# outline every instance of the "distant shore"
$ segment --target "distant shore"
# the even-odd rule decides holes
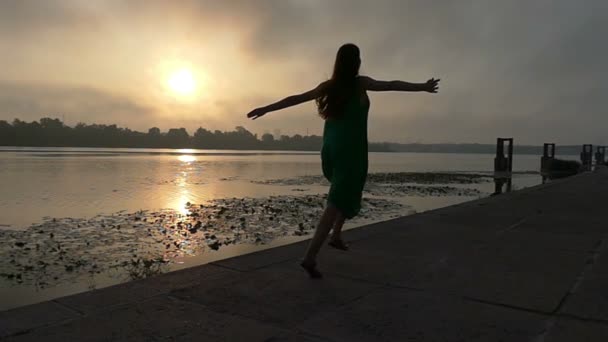
[[[221,150],[294,151],[307,151],[316,152],[321,149],[323,141],[322,136],[296,134],[292,136],[266,133],[260,136],[251,132],[244,127],[238,126],[232,131],[208,130],[200,126],[192,135],[184,128],[171,128],[165,132],[156,127],[152,127],[145,133],[114,125],[80,123],[72,127],[58,119],[42,118],[38,121],[27,122],[16,119],[11,123],[0,119],[0,146],[33,147],[117,148],[153,148]],[[494,154],[496,150],[495,144],[463,143],[415,143],[369,142],[369,152],[446,153]],[[514,154],[542,155],[543,146],[519,145],[515,141]],[[556,145],[556,155],[578,155],[581,150],[581,145]]]
[[[11,145],[0,145],[0,152],[65,152],[65,148],[75,149],[72,152],[85,152],[89,149],[107,149],[109,153],[112,150],[122,150],[118,153],[179,154],[184,154],[184,150],[191,150],[186,153],[193,154],[204,154],[210,151],[241,151],[249,153],[256,152],[274,153],[278,154],[291,153],[319,153],[320,148],[315,150],[311,149],[263,148],[206,148],[186,147],[182,148],[160,147],[134,146],[41,146],[22,145],[20,146]],[[478,147],[474,149],[459,148],[458,146],[469,144],[389,144],[403,146],[398,149],[391,149],[375,148],[371,142],[369,152],[394,153],[426,153],[449,154],[495,154],[495,146],[487,144],[472,144]],[[524,145],[524,146],[514,146],[514,154],[519,155],[542,155],[542,146]],[[566,146],[561,146],[558,151],[559,155],[578,156],[580,152],[581,147],[577,145],[570,145]],[[127,151],[132,149],[142,150],[140,151]]]

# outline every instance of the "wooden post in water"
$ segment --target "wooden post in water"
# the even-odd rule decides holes
[[[604,165],[606,161],[605,160],[605,156],[606,146],[597,146],[597,149],[595,155],[596,167],[600,165]]]
[[[513,149],[513,138],[497,138],[496,156],[494,162],[494,170],[495,194],[498,194],[502,193],[502,188],[505,183],[507,184],[506,190],[507,192],[511,191],[512,183],[512,171]],[[507,154],[505,157],[505,142],[508,143]]]
[[[584,144],[582,148],[582,152],[580,153],[580,157],[583,170],[585,171],[589,171],[592,169],[593,157],[593,145],[589,144]]]
[[[545,143],[543,147],[543,155],[541,158],[541,171],[542,181],[544,184],[550,172],[551,168],[551,164],[555,158],[555,143]]]

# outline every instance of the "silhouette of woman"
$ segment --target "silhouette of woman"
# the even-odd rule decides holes
[[[275,103],[255,109],[246,115],[249,119],[257,119],[270,112],[297,105],[312,100],[316,100],[319,114],[325,121],[321,154],[323,174],[331,184],[326,207],[307,250],[301,265],[313,279],[322,277],[316,266],[316,257],[323,243],[332,229],[329,246],[346,251],[348,247],[341,237],[341,232],[345,219],[350,219],[358,214],[368,169],[367,121],[370,104],[366,91],[397,91],[437,93],[439,79],[431,79],[424,83],[410,83],[402,81],[380,81],[358,74],[361,62],[359,48],[353,44],[345,44],[338,49],[332,77],[311,90],[297,95],[293,95]]]

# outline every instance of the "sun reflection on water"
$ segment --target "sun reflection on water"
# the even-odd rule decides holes
[[[188,191],[184,190],[177,198],[173,207],[174,207],[176,211],[180,214],[185,216],[189,214],[190,212],[188,208],[188,207],[190,203],[190,197]]]
[[[173,208],[181,215],[187,215],[191,212],[188,209],[192,195],[189,192],[187,187],[188,183],[188,173],[186,170],[182,170],[177,178],[176,183],[179,187],[179,193],[172,202],[173,202],[171,206]],[[185,164],[189,164],[196,161],[196,156],[188,154],[178,155],[177,159]],[[186,150],[180,150],[180,152],[187,153],[191,152],[191,150],[184,149]]]
[[[192,155],[180,155],[179,157],[178,155],[178,160],[185,163],[190,163],[196,160],[196,157]]]

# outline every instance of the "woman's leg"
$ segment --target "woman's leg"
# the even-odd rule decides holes
[[[329,204],[322,215],[320,221],[310,242],[304,258],[302,262],[303,266],[314,266],[316,263],[316,257],[319,252],[321,247],[326,239],[339,213],[338,209],[334,205]]]
[[[338,214],[334,223],[332,233],[330,239],[330,241],[334,241],[335,242],[340,241],[342,240],[341,236],[342,228],[345,222],[345,217],[339,211]]]

